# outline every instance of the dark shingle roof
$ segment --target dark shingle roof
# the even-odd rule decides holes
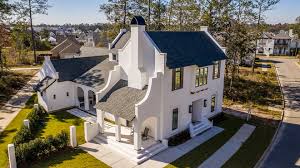
[[[135,117],[135,105],[143,99],[146,93],[147,89],[147,87],[141,90],[129,87],[127,87],[128,83],[124,80],[120,80],[100,101],[100,102],[96,104],[96,108],[105,112],[111,113],[125,119],[129,121],[132,121]]]
[[[116,64],[115,62],[110,62],[108,59],[108,58],[103,61],[95,66],[79,77],[73,80],[73,82],[74,82],[87,86],[95,88],[97,90],[98,90],[102,89],[105,85],[107,81],[109,74],[110,71],[113,70],[113,69]]]
[[[167,66],[172,69],[175,68],[188,66],[193,65],[204,66],[211,65],[213,61],[222,60],[227,58],[225,54],[217,45],[204,31],[198,32],[153,32],[149,31],[151,32],[147,32],[150,37],[157,46],[163,53],[167,53]]]
[[[109,57],[107,56],[97,56],[95,57],[91,57],[73,58],[67,59],[51,60],[52,63],[57,73],[58,71],[59,75],[59,82],[67,81],[71,81],[79,77],[85,73],[89,70],[97,65]]]

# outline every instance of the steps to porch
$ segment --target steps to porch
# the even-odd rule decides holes
[[[168,148],[168,147],[164,145],[160,142],[159,141],[152,144],[138,151],[134,150],[133,145],[115,141],[114,139],[107,138],[100,134],[98,134],[92,141],[95,143],[100,144],[107,147],[112,149],[118,152],[134,162],[138,164],[140,164],[151,158],[153,156]]]
[[[201,122],[191,123],[190,122],[189,129],[190,135],[191,137],[195,137],[196,135],[200,134],[209,129],[213,127],[212,121],[211,123],[208,119],[205,118],[204,120],[203,118]]]

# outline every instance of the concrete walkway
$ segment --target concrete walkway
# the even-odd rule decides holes
[[[66,111],[73,115],[74,115],[82,119],[91,123],[96,123],[97,118],[95,117],[97,116],[94,116],[77,108],[72,108],[74,109],[66,110]]]
[[[223,166],[239,149],[242,145],[250,136],[255,129],[255,126],[244,124],[232,138],[227,142],[211,156],[198,167],[199,168],[219,168]]]
[[[214,127],[209,130],[198,136],[197,136],[181,145],[174,147],[170,147],[166,150],[154,156],[149,160],[140,165],[137,165],[117,152],[111,149],[105,147],[101,145],[93,143],[85,143],[79,147],[84,150],[99,160],[110,166],[114,168],[134,168],[132,167],[139,168],[160,168],[164,167],[190,151],[213,137],[223,131],[223,129],[218,127]]]
[[[33,90],[33,86],[37,84],[38,80],[38,76],[34,76],[23,88],[18,91],[16,95],[15,95],[5,104],[0,109],[0,132],[2,132],[6,127],[15,117],[25,105],[25,104],[29,98],[33,95],[34,91]]]

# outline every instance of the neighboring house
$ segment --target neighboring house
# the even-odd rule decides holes
[[[89,47],[96,47],[100,40],[100,38],[99,33],[93,32],[94,31],[89,31],[87,34],[85,44],[84,42],[84,46]]]
[[[78,56],[80,55],[80,50],[81,46],[78,41],[70,37],[68,37],[59,44],[53,48],[50,52],[51,52],[53,57],[60,58],[68,58]]]
[[[262,35],[262,36],[258,41],[257,53],[260,54],[268,55],[272,55],[274,51],[274,38],[273,40],[274,35],[271,33],[264,32]]]
[[[258,43],[257,49],[257,53],[270,56],[268,55],[296,55],[299,51],[300,48],[299,41],[298,37],[294,34],[292,29],[291,29],[287,32],[282,30],[277,34],[270,33],[266,32],[263,33],[261,38],[258,40],[257,45]]]
[[[273,37],[274,41],[274,49],[273,54],[276,55],[289,55],[290,53],[290,46],[292,37],[286,32],[284,31],[280,31],[278,34]]]
[[[209,119],[219,114],[222,110],[224,83],[224,72],[226,55],[221,47],[208,32],[206,27],[202,27],[200,32],[183,32],[145,31],[145,22],[142,17],[137,16],[132,19],[130,32],[123,29],[110,46],[111,53],[107,56],[77,58],[57,60],[46,59],[39,73],[40,82],[37,87],[39,103],[49,112],[72,107],[77,107],[87,112],[95,114],[97,118],[97,125],[85,125],[86,140],[104,144],[118,151],[137,163],[140,163],[167,148],[169,138],[187,129],[193,137],[212,127],[212,123]],[[105,127],[105,118],[115,123],[114,127]]]

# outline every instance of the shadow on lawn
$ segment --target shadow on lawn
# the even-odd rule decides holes
[[[4,130],[4,131],[0,133],[0,143],[4,143],[4,137],[5,139],[8,135],[17,131],[17,129],[10,129],[8,130]]]
[[[78,149],[69,148],[60,152],[54,154],[52,155],[56,157],[51,157],[51,159],[45,158],[29,165],[24,166],[24,168],[30,167],[31,168],[42,168],[55,167],[59,165],[68,160],[76,159],[75,158],[75,157],[81,154],[85,154],[84,150]],[[72,167],[72,165],[69,166]],[[66,154],[67,153],[69,154]],[[83,166],[84,168],[84,165]]]

